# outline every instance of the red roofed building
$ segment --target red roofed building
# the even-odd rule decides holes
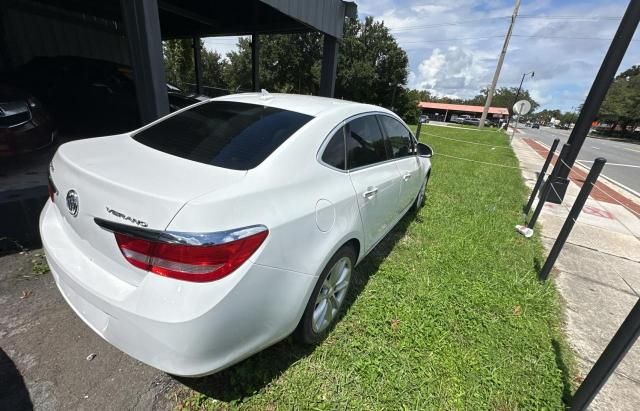
[[[431,120],[442,121],[449,121],[453,118],[464,115],[469,115],[472,117],[480,118],[484,108],[480,106],[457,104],[451,104],[431,102],[419,102],[418,106],[423,114],[427,115]],[[509,112],[507,108],[497,107],[490,107],[488,114],[488,118],[500,119],[501,118],[506,120],[509,116]]]

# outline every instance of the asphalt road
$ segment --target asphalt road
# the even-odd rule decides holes
[[[578,163],[588,168],[592,165],[594,159],[598,157],[605,157],[607,162],[602,174],[640,196],[640,144],[629,143],[599,138],[587,137],[578,156]],[[558,152],[569,136],[570,130],[561,130],[545,127],[534,129],[526,127],[519,129],[521,137],[530,137],[550,146],[555,138],[560,138]]]

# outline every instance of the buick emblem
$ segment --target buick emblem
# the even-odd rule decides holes
[[[74,190],[69,190],[66,196],[66,203],[70,214],[75,217],[77,216],[79,208],[79,198],[77,192]]]

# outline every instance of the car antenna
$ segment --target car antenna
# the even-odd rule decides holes
[[[265,89],[261,89],[261,95],[260,99],[263,100],[268,100],[273,98],[273,96]]]

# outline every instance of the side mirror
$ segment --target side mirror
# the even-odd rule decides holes
[[[423,143],[418,143],[417,146],[417,152],[419,156],[427,158],[431,158],[433,155],[433,150],[427,145]]]

